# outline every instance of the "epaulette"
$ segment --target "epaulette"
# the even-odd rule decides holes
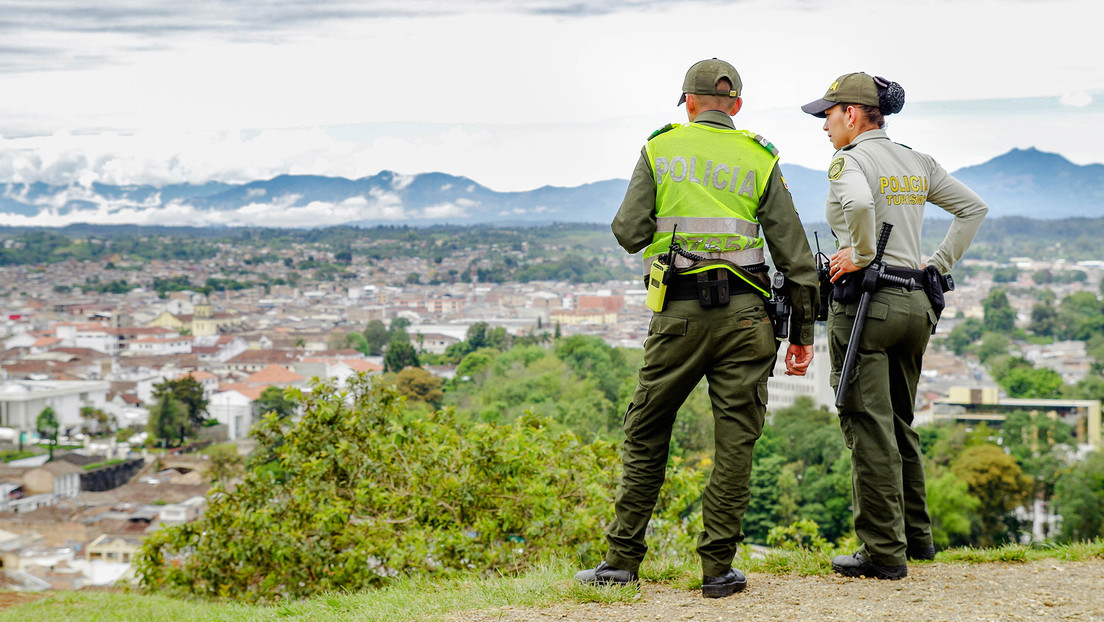
[[[677,127],[679,124],[675,123],[671,123],[658,129],[651,134],[648,138],[649,141],[656,137]]]
[[[761,135],[755,134],[753,139],[757,142],[771,153],[772,155],[777,157],[779,154],[778,149],[769,141]]]

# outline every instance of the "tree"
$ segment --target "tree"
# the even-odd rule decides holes
[[[189,431],[201,426],[206,419],[207,409],[209,401],[206,397],[203,386],[190,373],[180,378],[167,380],[153,386],[153,397],[158,400],[167,395],[184,406],[186,410],[186,421],[190,427]]]
[[[977,348],[977,355],[980,362],[984,363],[996,356],[1000,355],[1007,354],[1011,345],[1011,340],[1006,336],[1002,334],[988,332],[984,334],[981,342]]]
[[[416,350],[409,340],[393,339],[388,345],[385,353],[383,362],[384,366],[384,371],[391,372],[398,372],[407,367],[415,367],[419,365],[419,359]]]
[[[1041,303],[1033,306],[1031,314],[1031,320],[1029,328],[1035,335],[1046,337],[1053,337],[1058,331],[1058,316],[1057,312],[1051,304]]]
[[[974,542],[981,546],[992,546],[1005,542],[1016,541],[1018,537],[1019,523],[1013,511],[1026,500],[1034,484],[1024,474],[1014,458],[995,445],[987,444],[967,448],[952,464],[951,471],[959,479],[966,483],[970,494],[981,502],[978,508],[978,522],[974,531]]]
[[[966,482],[959,480],[952,472],[946,471],[927,485],[927,501],[932,524],[932,533],[934,544],[940,548],[968,545],[972,522],[976,519],[975,512],[980,503],[978,499],[969,494],[969,488]]]
[[[36,429],[41,436],[49,440],[49,456],[48,461],[53,461],[54,447],[57,442],[59,427],[59,423],[56,417],[55,410],[51,407],[47,405],[39,414],[36,419]]]
[[[984,314],[983,325],[986,332],[1005,333],[1011,333],[1015,327],[1016,313],[1009,303],[1006,292],[1002,289],[993,289],[982,302]]]
[[[1056,512],[1062,517],[1058,539],[1065,542],[1073,541],[1090,540],[1104,537],[1104,453],[1097,451],[1089,454],[1083,462],[1065,471],[1058,479],[1055,485],[1054,503]]]
[[[80,409],[81,418],[86,422],[82,427],[82,431],[87,434],[103,434],[110,433],[116,418],[100,409],[89,406],[85,406]]]
[[[983,326],[981,321],[975,318],[967,318],[959,324],[955,326],[944,340],[946,347],[951,350],[957,355],[962,356],[974,342],[981,338],[983,331]]]
[[[1057,398],[1061,395],[1063,384],[1061,375],[1053,369],[1015,366],[997,380],[1000,384],[1012,398],[1049,399]]]
[[[1071,425],[1042,413],[1015,412],[1008,415],[1001,429],[1002,445],[1033,481],[1032,499],[1038,502],[1032,505],[1040,509],[1040,515],[1034,517],[1044,534],[1049,524],[1048,516],[1055,485],[1062,471],[1068,467],[1070,458],[1075,454],[1074,430]]]
[[[431,374],[420,367],[407,367],[399,372],[395,381],[395,385],[399,393],[411,400],[424,402],[434,408],[439,408],[444,398],[444,393],[442,389],[443,380]]]
[[[383,321],[378,319],[369,321],[362,332],[364,345],[365,349],[360,351],[371,356],[376,356],[381,355],[389,340],[389,333]]]
[[[849,454],[840,440],[836,416],[823,407],[815,407],[809,398],[801,397],[790,407],[775,412],[756,445],[751,476],[751,495],[755,501],[748,507],[744,527],[747,537],[755,542],[764,543],[773,527],[801,521],[815,521],[824,539],[835,541],[851,531],[851,472]]]
[[[175,440],[177,445],[183,444],[190,426],[187,406],[172,396],[170,392],[164,392],[158,402],[150,409],[147,430],[150,437],[162,441],[162,446],[166,446]]]
[[[405,317],[400,316],[392,319],[389,328],[389,335],[388,342],[394,341],[397,339],[409,341],[409,337],[407,329],[411,324],[411,320]]]
[[[296,406],[296,401],[288,398],[283,389],[275,386],[269,386],[262,391],[255,403],[258,415],[263,416],[271,412],[281,419],[287,418],[294,414]]]
[[[554,354],[569,365],[581,378],[593,378],[611,402],[616,400],[622,379],[631,372],[626,368],[624,358],[620,351],[611,347],[598,337],[583,335],[575,335],[555,342]]]
[[[491,328],[486,322],[478,322],[469,326],[466,336],[466,340],[468,344],[469,351],[474,351],[483,348],[490,348],[498,350],[506,350],[509,346],[509,338],[504,327],[499,327]]]

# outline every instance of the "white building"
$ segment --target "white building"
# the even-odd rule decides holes
[[[165,337],[147,337],[131,341],[126,353],[132,355],[159,355],[190,354],[192,350],[192,338],[178,335]]]
[[[228,426],[228,440],[233,440],[243,437],[248,433],[253,421],[253,404],[255,397],[251,397],[237,390],[229,390],[216,393],[211,396],[207,409],[209,416]]]
[[[77,427],[83,422],[80,411],[85,406],[102,409],[107,405],[106,397],[111,385],[106,381],[71,381],[49,380],[44,381],[14,380],[0,383],[0,426],[29,431],[36,429],[37,416],[47,407],[51,407],[62,429]]]

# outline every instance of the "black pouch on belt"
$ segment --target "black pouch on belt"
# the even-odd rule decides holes
[[[855,272],[849,273],[838,279],[833,285],[832,296],[832,300],[845,304],[856,302],[862,297],[862,284],[865,273],[867,269],[863,268]]]
[[[699,303],[704,308],[729,305],[730,293],[729,271],[722,267],[697,273],[697,287]],[[711,273],[713,278],[708,278]]]
[[[950,275],[942,275],[934,266],[928,265],[923,271],[922,283],[924,291],[928,298],[938,321],[945,306],[945,301],[944,292],[954,290],[954,282]],[[936,328],[933,326],[933,334]]]

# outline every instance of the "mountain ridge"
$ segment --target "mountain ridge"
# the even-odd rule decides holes
[[[355,179],[335,176],[281,174],[268,179],[235,184],[216,181],[163,185],[118,185],[102,184],[57,186],[41,183],[0,183],[0,225],[59,227],[75,223],[189,226],[269,226],[299,228],[339,225],[538,224],[557,222],[610,223],[629,183],[624,179],[610,179],[568,187],[547,185],[528,191],[497,192],[469,178],[435,171],[410,176],[387,170]],[[990,206],[990,216],[1023,216],[1042,219],[1104,216],[1104,164],[1077,165],[1057,154],[1030,148],[1012,150],[983,163],[959,169],[952,174],[975,190]],[[825,172],[782,162],[782,171],[800,214],[809,222],[822,222],[827,183]],[[948,216],[936,207],[925,215],[930,218]]]

